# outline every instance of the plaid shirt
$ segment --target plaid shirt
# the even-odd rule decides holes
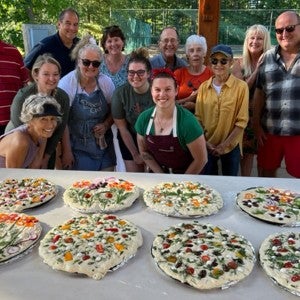
[[[266,52],[263,65],[261,65],[257,79],[256,87],[264,91],[266,99],[265,106],[262,117],[262,126],[267,132],[276,135],[289,136],[300,135],[300,51],[295,60],[288,70],[285,69],[283,60],[281,59],[279,51],[279,46],[276,47]]]

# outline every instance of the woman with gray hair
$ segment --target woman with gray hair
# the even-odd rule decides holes
[[[111,126],[113,122],[110,109],[111,98],[114,90],[114,85],[111,79],[107,76],[99,72],[100,63],[102,58],[102,54],[94,39],[89,35],[85,35],[73,50],[72,55],[76,60],[77,65],[75,70],[69,73],[61,79],[58,85],[61,88],[69,95],[70,103],[70,110],[68,126],[70,133],[71,148],[74,156],[73,170],[90,170],[94,171],[101,170],[106,170],[113,171],[116,163]]]
[[[178,82],[179,88],[177,99],[178,99],[177,103],[194,112],[196,98],[198,89],[201,83],[208,79],[213,75],[212,70],[204,65],[204,59],[206,55],[207,51],[207,45],[205,37],[194,34],[188,37],[186,41],[185,48],[186,55],[188,63],[188,66],[177,69],[174,73]]]
[[[47,140],[52,136],[57,126],[61,121],[62,114],[60,110],[61,108],[57,101],[53,97],[37,94],[29,97],[23,102],[20,119],[24,124],[6,133],[0,137],[0,168],[30,168],[34,162],[42,159],[46,145]],[[41,165],[38,162],[37,165]]]

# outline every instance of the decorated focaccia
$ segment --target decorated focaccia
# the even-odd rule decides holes
[[[205,216],[213,214],[222,208],[223,202],[221,195],[215,190],[199,182],[183,181],[185,182],[164,182],[157,185],[150,189],[145,191],[143,197],[146,205],[155,211],[169,216],[188,217]]]
[[[244,211],[250,215],[260,220],[276,224],[296,226],[300,226],[300,195],[297,193],[281,189],[274,188],[258,187],[253,187],[255,188],[250,188],[241,192],[237,195],[237,205]]]
[[[6,212],[0,212],[0,263],[7,262],[13,259],[19,257],[23,253],[34,245],[38,240],[42,232],[42,228],[39,222],[35,217],[23,214]]]
[[[24,178],[20,180],[14,179],[7,179],[3,181],[0,181],[0,210],[5,211],[11,211],[20,212],[26,209],[41,205],[47,202],[56,196],[57,192],[57,189],[55,185],[44,178]]]
[[[75,217],[62,224],[57,226],[49,231],[40,243],[39,252],[45,263],[54,269],[74,273],[84,274],[95,279],[101,279],[110,270],[122,264],[137,253],[137,249],[143,244],[142,236],[140,231],[135,225],[128,221],[113,215],[92,214],[87,216]]]
[[[226,288],[234,284],[248,276],[252,271],[255,261],[255,253],[253,247],[245,238],[240,235],[220,227],[209,224],[204,224],[194,221],[195,222],[182,223],[168,228],[160,232],[154,240],[152,247],[152,253],[154,260],[160,269],[166,274],[171,277],[198,289]]]
[[[270,235],[262,242],[259,252],[260,263],[268,276],[279,285],[292,293],[300,296],[300,232],[284,232]]]
[[[131,182],[113,177],[108,178],[98,179],[92,180],[83,180],[75,182],[64,193],[64,202],[75,210],[85,213],[110,212],[118,211],[130,207],[139,196],[140,192],[138,187]]]

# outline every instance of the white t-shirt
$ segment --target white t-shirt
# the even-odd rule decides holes
[[[70,106],[71,106],[75,97],[76,93],[76,91],[79,93],[87,93],[83,90],[78,81],[77,78],[76,70],[74,70],[69,73],[59,80],[58,87],[59,87],[65,91],[68,95],[70,100]],[[115,89],[115,87],[111,79],[106,75],[100,73],[98,76],[98,82],[101,89],[108,103],[112,102],[111,101],[112,95]]]

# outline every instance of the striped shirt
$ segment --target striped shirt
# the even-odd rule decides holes
[[[19,89],[27,83],[29,79],[28,70],[25,68],[22,57],[19,51],[15,47],[4,42],[0,40],[0,126],[5,126],[10,119],[10,106],[14,97]]]

